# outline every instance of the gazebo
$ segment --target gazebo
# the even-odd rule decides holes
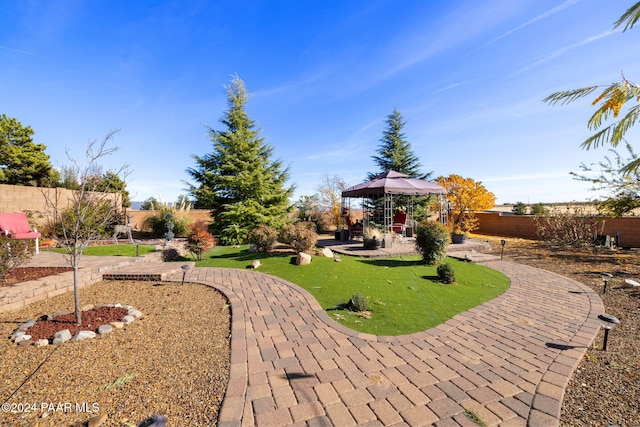
[[[362,199],[363,224],[365,228],[372,222],[383,227],[385,231],[391,230],[396,209],[405,209],[407,216],[408,222],[413,222],[414,197],[438,196],[438,219],[443,223],[447,222],[446,195],[446,189],[438,184],[419,179],[412,178],[408,175],[390,170],[375,177],[369,181],[353,186],[342,191],[342,204],[343,208],[351,209],[351,198]]]

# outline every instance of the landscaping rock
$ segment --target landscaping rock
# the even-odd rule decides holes
[[[24,331],[17,330],[12,334],[11,339],[12,341],[16,342],[17,339],[22,336],[26,335],[26,332]]]
[[[108,325],[110,325],[117,329],[120,329],[124,327],[124,322],[118,321],[120,322],[112,322]]]
[[[301,252],[297,254],[296,265],[307,265],[311,263],[311,255]]]
[[[253,269],[256,269],[261,266],[261,264],[260,260],[254,260],[251,265],[252,270]]]
[[[65,342],[71,339],[72,337],[71,332],[67,329],[58,332],[54,335],[53,344],[60,344]]]
[[[103,335],[105,335],[111,333],[114,329],[113,325],[105,324],[104,325],[100,325],[97,330],[98,334]]]
[[[134,317],[135,319],[139,319],[143,317],[143,313],[140,311],[134,308],[130,308],[128,311],[128,315],[130,315]]]
[[[94,304],[88,304],[84,306],[81,309],[81,311],[87,311],[91,310],[95,307]]]
[[[17,336],[14,340],[14,342],[17,344],[23,341],[29,340],[31,339],[31,335],[23,334],[19,336]]]
[[[322,248],[320,252],[321,255],[325,257],[332,258],[334,257],[333,251],[331,249],[327,248]]]
[[[131,315],[126,315],[120,320],[125,323],[123,324],[128,324],[133,322],[135,321],[135,317]]]
[[[35,340],[34,345],[37,347],[42,347],[47,346],[49,345],[49,341],[46,339],[41,339],[36,341]]]
[[[94,338],[96,337],[96,333],[92,331],[80,331],[72,338],[75,340],[80,340]]]
[[[339,256],[335,256],[334,258],[334,262],[340,262],[342,261],[340,257]]]
[[[34,320],[28,320],[28,321],[23,323],[18,327],[18,331],[25,331],[36,323],[36,321]]]
[[[17,343],[20,346],[28,346],[33,344],[33,341],[30,339],[25,339],[27,340],[22,340]]]

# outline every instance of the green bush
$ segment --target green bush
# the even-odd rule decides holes
[[[290,246],[297,252],[308,252],[316,245],[318,238],[315,224],[311,222],[298,222],[294,224],[286,224],[281,228],[279,238],[280,242]]]
[[[449,284],[451,283],[455,283],[455,272],[453,268],[449,263],[438,265],[437,269],[437,273],[438,277],[441,282]]]
[[[247,238],[249,242],[254,245],[257,251],[262,252],[269,252],[273,250],[278,238],[278,234],[277,230],[273,227],[265,225],[260,225],[249,232]]]
[[[170,220],[173,224],[172,234],[179,237],[186,236],[188,232],[188,219],[177,214],[171,207],[165,206],[160,206],[159,209],[155,210],[153,215],[146,218],[143,224],[143,228],[150,230],[154,237],[163,237],[168,232],[167,227],[167,222]]]
[[[351,311],[360,312],[369,311],[369,306],[368,301],[366,297],[359,293],[355,293],[349,301],[348,306]]]
[[[427,220],[419,223],[417,228],[415,245],[417,249],[422,256],[424,263],[433,265],[445,259],[446,257],[446,250],[449,240],[449,233],[443,225],[435,221]]]

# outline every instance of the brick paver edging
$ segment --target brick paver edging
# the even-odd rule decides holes
[[[484,264],[506,274],[511,280],[511,287],[495,299],[458,315],[441,325],[423,332],[395,337],[380,337],[356,332],[334,322],[307,291],[283,280],[256,272],[231,269],[197,268],[188,271],[186,280],[215,287],[226,295],[231,306],[231,364],[230,379],[218,420],[220,426],[260,425],[265,426],[309,425],[397,425],[476,426],[469,417],[476,417],[489,426],[553,426],[558,424],[564,391],[572,374],[600,327],[597,315],[603,313],[603,305],[596,293],[581,283],[547,271],[504,261],[491,261]]]

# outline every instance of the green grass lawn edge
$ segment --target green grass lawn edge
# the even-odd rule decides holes
[[[155,245],[141,244],[137,245],[135,244],[121,244],[117,245],[105,245],[89,246],[84,249],[83,255],[90,256],[125,256],[129,257],[142,256],[156,251]],[[67,248],[56,248],[50,251],[64,254],[68,253]]]
[[[445,260],[454,268],[456,275],[456,284],[443,284],[437,280],[436,266],[424,265],[419,256],[408,256],[384,258],[364,258],[341,255],[341,262],[335,262],[332,258],[314,256],[311,265],[299,266],[294,264],[295,255],[273,255],[249,252],[246,245],[238,248],[226,247],[216,247],[204,253],[204,260],[196,263],[196,267],[248,268],[254,259],[261,260],[259,271],[278,277],[301,287],[310,293],[331,318],[343,325],[360,332],[385,336],[405,335],[432,328],[461,313],[496,297],[508,289],[510,281],[504,274],[484,266],[451,258]],[[370,316],[365,316],[340,308],[357,292],[365,296],[369,302]]]

